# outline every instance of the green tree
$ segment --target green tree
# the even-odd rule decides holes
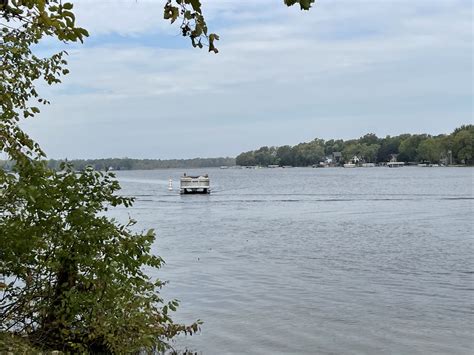
[[[360,147],[356,140],[349,140],[351,141],[346,141],[343,148],[342,153],[343,161],[348,162],[352,160],[354,156],[358,155],[360,150]]]
[[[254,152],[254,156],[256,165],[262,166],[266,166],[275,164],[277,163],[276,148],[274,147],[270,147],[264,146]]]
[[[301,143],[293,147],[292,151],[294,158],[293,160],[296,166],[308,166],[319,163],[324,157],[324,141],[316,139],[311,142],[307,143]]]
[[[31,105],[35,101],[39,104],[48,104],[47,100],[41,99],[33,83],[40,78],[49,84],[59,83],[61,75],[67,74],[66,62],[64,58],[66,53],[63,51],[46,58],[40,58],[33,53],[31,47],[39,42],[45,37],[53,37],[65,42],[71,42],[82,41],[88,35],[87,31],[75,25],[75,18],[72,12],[72,4],[59,1],[41,1],[37,0],[23,1],[7,1],[3,0],[0,4],[0,17],[9,24],[0,24],[0,57],[2,61],[0,76],[0,150],[16,161],[44,155],[40,148],[22,131],[18,124],[20,118],[34,117],[41,110],[36,106]]]
[[[439,163],[441,156],[441,147],[440,142],[436,139],[431,137],[424,140],[419,144],[417,151],[419,158],[423,161],[427,161],[433,163]]]
[[[394,136],[396,137],[387,136],[380,140],[380,148],[378,152],[377,159],[378,162],[388,162],[393,154],[397,155],[399,152],[399,146],[401,141],[407,137],[407,135],[402,135],[400,136]]]
[[[379,143],[379,138],[373,133],[369,133],[363,136],[364,137],[359,138],[359,143],[370,145],[377,144]]]
[[[453,145],[453,151],[456,161],[460,163],[470,164],[474,164],[474,126],[470,125],[464,129],[457,132],[454,137],[452,147]]]
[[[408,162],[414,162],[418,161],[418,147],[420,143],[429,137],[426,135],[411,135],[404,139],[400,142],[399,151],[399,155],[398,160]]]
[[[242,166],[252,166],[257,165],[257,164],[253,150],[248,152],[244,152],[240,154],[236,157],[236,164]]]
[[[373,163],[377,161],[377,157],[379,149],[380,149],[380,145],[375,143],[376,144],[367,144],[363,143],[365,144],[361,144],[361,148],[359,153],[360,155],[364,161]]]
[[[164,302],[157,291],[163,286],[161,280],[153,280],[145,274],[144,268],[160,268],[163,262],[161,258],[151,254],[150,248],[154,240],[154,234],[152,230],[142,234],[133,233],[130,228],[135,222],[131,220],[124,226],[102,215],[110,207],[131,205],[134,199],[117,196],[119,185],[111,173],[101,173],[89,168],[77,175],[69,166],[63,166],[63,171],[55,172],[47,168],[45,162],[32,162],[23,166],[18,166],[21,178],[7,183],[0,197],[1,213],[9,217],[0,219],[0,239],[2,243],[0,273],[15,278],[21,282],[12,281],[5,291],[5,297],[0,304],[0,320],[3,330],[14,330],[17,334],[28,334],[29,341],[38,347],[77,352],[122,353],[137,352],[141,350],[164,350],[168,347],[167,340],[180,333],[193,334],[198,330],[199,322],[187,326],[173,323],[169,313],[178,306],[177,301]]]
[[[324,145],[325,149],[325,154],[328,156],[332,155],[335,152],[341,152],[343,148],[344,142],[343,140],[338,140],[330,139],[332,140],[325,141]]]
[[[294,161],[294,157],[291,146],[287,145],[277,148],[277,158],[279,163],[283,166],[290,166],[295,165]]]

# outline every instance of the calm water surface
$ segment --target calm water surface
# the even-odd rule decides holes
[[[188,174],[209,173],[213,190],[211,195],[184,195],[167,191],[168,178],[173,178],[176,187],[183,170],[132,171],[116,172],[123,187],[123,194],[137,196],[134,208],[113,212],[121,218],[130,215],[139,221],[139,229],[154,228],[159,234],[153,250],[168,263],[154,275],[170,281],[163,291],[164,297],[182,300],[175,318],[180,321],[191,322],[199,318],[205,322],[201,334],[180,340],[176,346],[208,354],[381,354],[474,354],[473,168],[428,168],[406,167],[401,169],[378,168],[345,169],[341,168],[315,169],[311,168],[239,170],[204,169],[186,170]]]

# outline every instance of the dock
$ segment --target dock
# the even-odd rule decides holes
[[[391,168],[395,168],[402,167],[405,165],[404,162],[392,161],[391,161],[387,163],[387,166]]]
[[[211,190],[210,185],[210,180],[208,174],[196,176],[189,176],[184,173],[180,180],[180,194],[210,194]]]

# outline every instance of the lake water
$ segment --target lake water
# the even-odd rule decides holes
[[[162,292],[165,297],[179,299],[182,303],[174,319],[190,323],[198,318],[204,321],[201,334],[180,340],[176,346],[208,354],[470,354],[474,353],[474,309],[473,168],[429,168],[405,167],[401,168],[315,169],[308,168],[240,170],[206,169],[186,170],[187,174],[209,173],[213,190],[211,195],[179,195],[177,187],[182,170],[130,171],[117,172],[124,194],[137,196],[134,208],[113,212],[121,218],[127,213],[137,220],[139,229],[154,228],[159,234],[153,250],[167,261],[166,266],[154,275],[169,281]],[[170,176],[175,183],[175,192],[166,191]]]

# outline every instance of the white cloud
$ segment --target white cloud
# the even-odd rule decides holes
[[[163,16],[163,8],[162,1],[141,0],[137,1],[129,0],[103,0],[99,1],[91,0],[80,0],[74,2],[74,9],[78,24],[88,29],[91,33],[96,35],[112,33],[116,33],[124,35],[134,35],[153,30],[157,30],[165,32],[171,29],[168,23],[161,20]]]
[[[472,118],[471,94],[472,56],[471,8],[461,1],[409,1],[385,2],[361,1],[355,6],[353,1],[321,1],[311,12],[301,13],[297,8],[287,9],[278,1],[209,1],[205,10],[221,35],[218,56],[197,50],[161,48],[142,43],[140,37],[151,31],[171,36],[178,30],[161,21],[160,2],[125,1],[99,2],[94,8],[90,1],[79,1],[78,17],[94,34],[119,33],[137,39],[124,44],[105,43],[99,46],[81,48],[71,51],[70,62],[72,73],[62,86],[46,90],[53,103],[40,120],[26,125],[52,156],[88,157],[101,156],[176,157],[235,154],[242,150],[263,145],[293,143],[318,136],[354,137],[370,131],[382,134],[412,131],[438,132],[448,130]],[[175,41],[186,41],[178,36]]]

